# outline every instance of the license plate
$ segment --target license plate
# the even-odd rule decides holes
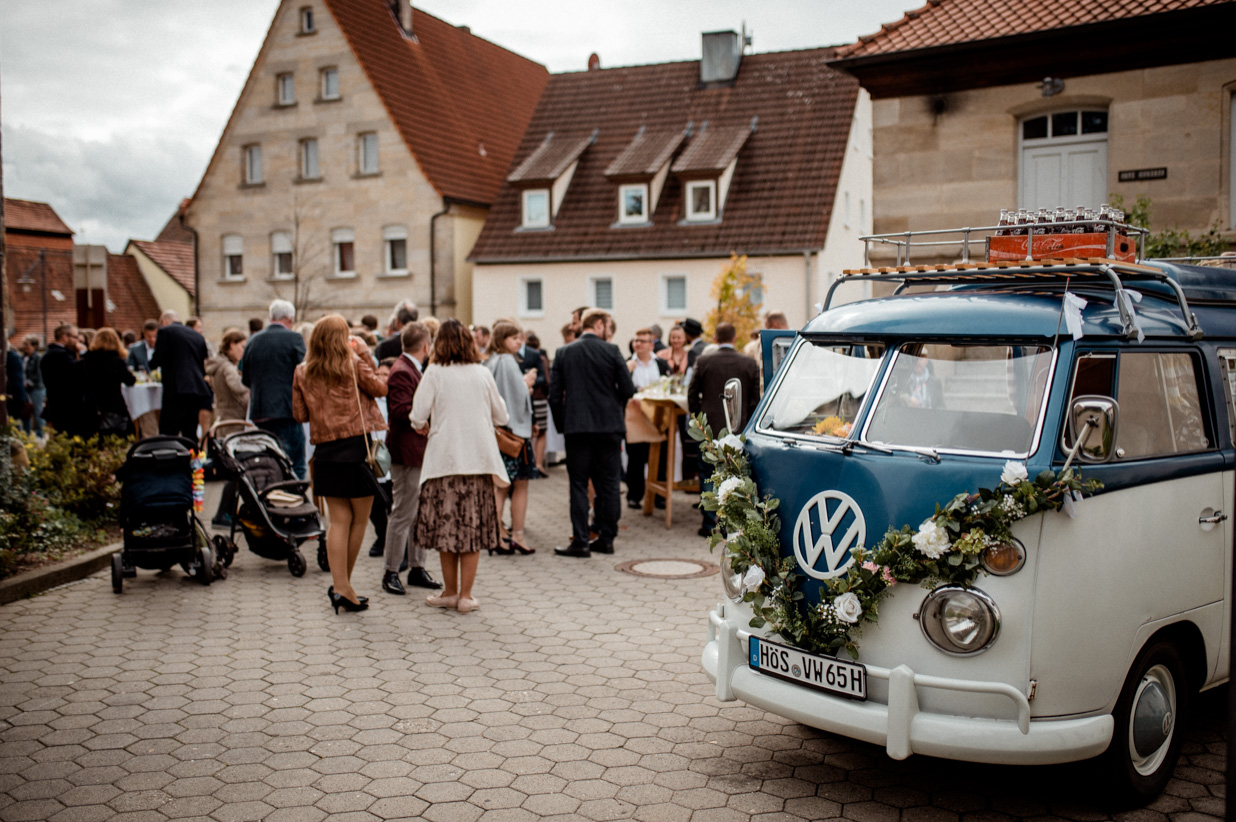
[[[832,658],[812,654],[757,637],[751,637],[749,644],[749,667],[758,672],[819,690],[861,700],[867,699],[867,676],[865,666]]]

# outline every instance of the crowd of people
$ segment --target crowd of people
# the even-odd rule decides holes
[[[391,595],[406,595],[408,586],[431,590],[427,604],[468,613],[481,606],[473,591],[481,551],[505,556],[536,553],[525,531],[530,485],[547,474],[547,447],[551,429],[563,438],[570,493],[571,539],[554,553],[575,559],[614,553],[624,481],[628,508],[643,507],[646,472],[660,477],[675,466],[649,465],[649,442],[627,435],[630,415],[639,411],[634,394],[668,376],[685,390],[691,413],[704,413],[715,432],[724,426],[721,389],[732,376],[743,381],[744,423],[760,397],[758,342],[738,352],[733,325],[719,322],[709,343],[698,320],[688,318],[674,325],[666,337],[656,324],[635,330],[624,353],[614,341],[617,325],[608,311],[584,306],[572,313],[552,362],[536,337],[511,318],[469,328],[455,319],[420,318],[415,303],[401,301],[379,337],[377,318],[369,314],[356,324],[336,313],[299,325],[293,304],[275,299],[264,319],[224,331],[216,348],[208,343],[198,317],[182,322],[174,310],[144,324],[141,332],[59,326],[44,351],[33,334],[8,351],[9,411],[34,436],[43,437],[45,427],[79,437],[177,435],[197,441],[224,422],[258,426],[278,439],[298,478],[310,478],[313,495],[328,517],[326,548],[332,579],[327,595],[334,610],[362,611],[369,605],[351,582],[369,521],[378,535],[368,554],[383,557],[381,588]],[[122,386],[161,381],[162,407],[132,417]],[[682,476],[708,478],[683,424],[683,447]],[[236,492],[228,486],[212,523],[226,528],[235,514]],[[429,550],[439,553],[441,583],[425,565]],[[784,315],[769,313],[765,327],[786,327]],[[704,511],[700,533],[710,533],[715,523]],[[389,471],[377,456],[389,452]]]

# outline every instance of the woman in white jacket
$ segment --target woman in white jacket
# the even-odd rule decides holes
[[[472,595],[480,551],[497,545],[499,531],[494,488],[510,485],[496,441],[493,427],[508,424],[508,412],[490,372],[481,363],[472,335],[458,320],[445,320],[435,339],[431,360],[416,391],[410,416],[411,426],[428,437],[421,474],[420,502],[413,537],[420,545],[440,553],[444,586],[441,592],[427,598],[427,604],[468,613],[480,605]]]

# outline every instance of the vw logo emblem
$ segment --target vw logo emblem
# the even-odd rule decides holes
[[[792,536],[795,555],[802,570],[815,579],[835,578],[843,574],[853,562],[852,549],[865,546],[865,519],[856,501],[844,492],[828,490],[817,494],[809,500],[799,513]]]

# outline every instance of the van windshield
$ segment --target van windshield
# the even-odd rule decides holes
[[[843,438],[848,437],[854,420],[878,370],[886,347],[879,344],[841,346],[806,342],[798,347],[761,421],[761,427],[782,432]]]
[[[1052,356],[1051,348],[1020,345],[960,345],[912,343],[898,348],[887,380],[869,419],[864,439],[875,443],[1024,456],[1030,453],[1049,384]]]

